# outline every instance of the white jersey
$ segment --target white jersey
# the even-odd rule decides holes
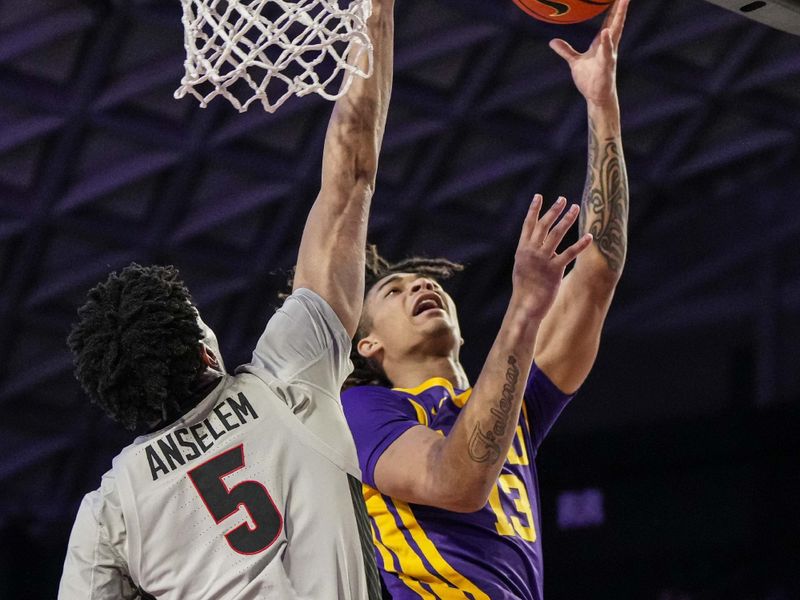
[[[355,448],[340,405],[339,389],[352,367],[349,359],[350,339],[334,312],[321,297],[308,290],[297,290],[269,322],[250,363],[239,368],[235,376],[225,376],[197,406],[172,425],[136,440],[115,458],[99,489],[85,496],[73,528],[58,599],[89,598],[100,600],[136,597],[136,587],[160,599],[367,599],[365,568],[348,477],[360,478]]]

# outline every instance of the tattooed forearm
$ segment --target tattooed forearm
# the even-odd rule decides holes
[[[580,219],[580,229],[582,233],[591,233],[594,238],[594,243],[605,259],[610,269],[617,273],[621,272],[625,258],[627,246],[628,186],[624,160],[621,151],[621,144],[618,138],[610,136],[600,141],[594,121],[589,119],[589,143],[587,177],[583,195]]]
[[[474,462],[494,464],[504,453],[501,444],[502,439],[506,434],[509,427],[513,427],[513,410],[514,399],[519,381],[520,371],[516,357],[510,355],[507,361],[508,365],[505,377],[505,382],[501,396],[496,405],[489,410],[494,419],[492,425],[484,432],[481,427],[481,423],[477,423],[471,435],[468,452],[470,457]]]

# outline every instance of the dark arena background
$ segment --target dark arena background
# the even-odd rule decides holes
[[[548,600],[795,600],[800,598],[800,39],[700,0],[633,0],[622,42],[618,76],[631,196],[629,260],[606,326],[599,359],[586,385],[559,421],[539,453]],[[229,368],[247,360],[293,262],[303,222],[318,189],[322,142],[331,104],[315,97],[291,101],[272,116],[255,107],[240,115],[220,98],[201,110],[194,99],[172,99],[184,70],[179,1],[1,0],[0,10],[0,349],[0,599],[54,599],[71,524],[82,495],[95,488],[114,455],[132,438],[89,405],[73,378],[64,337],[88,287],[129,262],[177,264],[206,319],[218,332]],[[579,201],[585,173],[586,130],[584,105],[563,62],[546,46],[550,37],[563,36],[581,50],[588,45],[600,21],[562,28],[533,21],[507,0],[397,0],[396,79],[369,235],[391,259],[417,253],[463,261],[469,267],[450,287],[458,303],[466,342],[462,357],[473,379],[478,373],[508,300],[513,254],[523,215],[534,191]]]

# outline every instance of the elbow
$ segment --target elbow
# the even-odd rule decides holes
[[[362,190],[371,193],[375,190],[377,176],[378,164],[378,155],[370,151],[367,153],[360,153],[355,159],[352,174],[354,188]]]
[[[624,264],[624,259],[620,259],[619,261],[612,264],[601,258],[593,261],[576,264],[575,270],[579,271],[586,290],[593,297],[599,300],[604,300],[612,297],[621,278]]]
[[[487,471],[483,468],[476,469],[474,463],[466,465],[464,460],[445,460],[444,452],[447,446],[447,438],[442,438],[431,447],[432,456],[425,476],[415,476],[412,484],[419,493],[414,495],[422,502],[416,502],[458,513],[473,513],[484,507],[497,480],[497,472]]]
[[[363,171],[354,174],[348,183],[349,189],[346,193],[340,195],[346,203],[350,204],[353,200],[368,201],[372,200],[372,197],[375,192],[375,173],[371,173],[367,171]]]
[[[596,240],[585,253],[579,256],[575,263],[573,271],[580,273],[580,278],[589,285],[600,290],[613,291],[620,279],[625,265],[627,252],[626,243],[619,243],[614,245],[601,241]]]
[[[611,248],[601,251],[602,257],[592,270],[594,285],[603,290],[609,293],[613,293],[622,275],[626,259],[626,249],[624,245],[620,247]]]
[[[365,171],[356,175],[353,187],[354,193],[367,198],[371,198],[374,193],[376,185],[376,172]]]
[[[361,145],[361,149],[355,152],[352,157],[347,169],[347,179],[349,179],[349,184],[355,191],[371,193],[375,189],[377,177],[378,163],[378,159],[377,148],[371,146],[369,140],[364,140]]]
[[[473,513],[482,509],[488,501],[489,495],[491,488],[485,489],[485,486],[474,486],[472,487],[459,489],[458,493],[452,494],[436,503],[437,507],[453,512],[460,513]]]
[[[590,285],[598,296],[609,296],[613,294],[621,278],[624,264],[620,263],[616,269],[609,266],[597,272]]]
[[[356,206],[364,207],[369,205],[373,196],[375,188],[375,177],[365,172],[363,173],[355,174],[347,180],[340,182],[338,189],[327,195],[331,198],[335,214],[342,215],[348,214]]]
[[[357,161],[348,165],[341,165],[335,172],[330,166],[323,169],[320,191],[320,196],[325,198],[325,204],[333,209],[337,214],[342,213],[355,202],[370,202],[376,187],[377,169]]]
[[[484,497],[480,496],[466,497],[460,501],[452,504],[448,510],[459,513],[473,513],[482,509],[488,501],[488,494]]]
[[[368,137],[363,138],[357,146],[358,150],[353,153],[350,172],[354,182],[355,186],[373,190],[376,184],[380,150],[380,140],[376,139],[374,131],[371,130]]]

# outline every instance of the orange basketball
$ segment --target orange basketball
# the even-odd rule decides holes
[[[542,21],[559,24],[573,24],[588,20],[603,12],[613,4],[613,0],[514,0],[515,4],[524,11],[535,18]]]

